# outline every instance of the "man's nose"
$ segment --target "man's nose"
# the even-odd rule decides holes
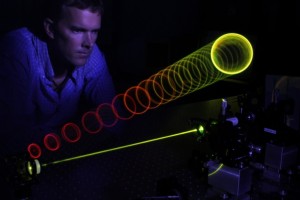
[[[87,48],[91,48],[93,44],[94,43],[93,38],[91,33],[88,32],[84,34],[83,43],[82,45]]]

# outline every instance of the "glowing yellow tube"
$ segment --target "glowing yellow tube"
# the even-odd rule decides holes
[[[130,99],[125,96],[123,100],[125,105],[134,102],[136,107],[140,107],[146,111],[149,109],[149,103],[159,102],[155,105],[151,106],[156,108],[159,105],[172,101],[215,83],[228,77],[245,71],[251,64],[253,57],[253,49],[251,43],[242,35],[235,33],[229,33],[223,35],[215,40],[183,58],[171,65],[151,76],[147,79],[142,81],[141,83],[153,83],[151,84],[140,84],[127,90],[125,94],[133,94]],[[145,113],[140,111],[136,112],[132,110],[128,111],[136,114]],[[143,86],[144,88],[144,92],[139,92]],[[146,99],[146,101],[142,103],[141,99]],[[136,92],[132,92],[132,90],[136,90]],[[131,102],[127,103],[128,99]],[[131,93],[128,92],[130,89]]]

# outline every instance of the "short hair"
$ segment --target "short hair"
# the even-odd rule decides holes
[[[79,9],[88,9],[93,12],[97,12],[102,16],[104,11],[103,7],[103,3],[102,0],[47,0],[47,3],[43,4],[45,5],[45,10],[44,8],[45,14],[44,12],[44,17],[48,17],[53,19],[54,20],[58,20],[61,18],[62,10],[64,6],[69,7],[75,7]]]
[[[45,18],[50,18],[55,21],[57,21],[61,19],[63,7],[67,6],[68,7],[75,7],[81,9],[88,9],[92,11],[93,12],[98,12],[102,17],[104,13],[103,6],[103,1],[101,0],[34,0],[34,4],[32,8],[32,13],[36,14],[35,15],[31,15],[26,22],[26,26],[41,39],[44,40],[47,38],[44,31],[43,22]]]

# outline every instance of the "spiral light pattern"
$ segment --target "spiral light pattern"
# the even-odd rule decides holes
[[[242,72],[250,66],[253,58],[253,49],[251,44],[248,39],[241,35],[236,33],[228,33],[221,36],[214,41],[206,45],[169,66],[146,79],[142,81],[137,85],[129,88],[123,93],[115,96],[111,103],[100,104],[95,111],[86,112],[82,117],[81,122],[81,126],[71,122],[64,125],[61,130],[61,137],[55,133],[49,133],[44,138],[44,146],[51,151],[55,151],[61,147],[60,137],[66,141],[71,143],[76,142],[80,139],[82,130],[91,134],[95,134],[100,133],[103,127],[112,127],[120,120],[127,120],[136,115],[142,114],[149,110],[170,102],[215,83],[228,77]],[[38,144],[33,143],[28,146],[27,150],[32,158],[39,158],[41,155],[41,149]]]

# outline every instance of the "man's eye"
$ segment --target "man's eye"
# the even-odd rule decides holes
[[[77,29],[73,29],[72,32],[75,33],[81,33],[82,31]]]

